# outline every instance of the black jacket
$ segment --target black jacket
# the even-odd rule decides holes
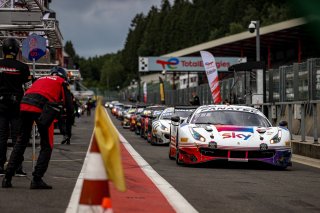
[[[0,112],[5,112],[15,110],[13,111],[19,110],[19,104],[24,93],[23,88],[23,84],[29,81],[30,72],[28,65],[25,64],[17,60],[13,59],[2,59],[0,62]]]
[[[199,106],[200,104],[200,100],[198,96],[196,94],[190,102],[191,104],[195,106]]]

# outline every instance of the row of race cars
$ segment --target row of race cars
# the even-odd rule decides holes
[[[287,121],[282,121],[275,128],[260,110],[251,107],[234,105],[213,105],[191,106],[177,106],[173,107],[154,105],[155,106],[138,105],[127,105],[114,101],[105,103],[105,108],[110,108],[112,114],[121,120],[123,128],[127,128],[144,138],[152,145],[163,144],[168,144],[169,148],[168,155],[170,159],[175,160],[177,164],[195,164],[217,160],[221,160],[241,162],[257,161],[267,163],[279,168],[284,169],[292,165],[291,158],[291,134],[287,128]]]

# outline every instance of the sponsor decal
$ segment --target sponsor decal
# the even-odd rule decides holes
[[[223,139],[230,138],[244,139],[245,140],[249,139],[251,136],[251,134],[247,135],[239,133],[232,132],[230,133],[223,133],[222,135]]]
[[[173,65],[178,65],[179,63],[179,59],[177,58],[171,58],[166,61],[164,60],[157,60],[156,63],[161,65],[163,69],[166,69],[166,65],[168,70],[169,69],[172,70],[172,69],[176,69],[177,68]]]
[[[225,131],[240,132],[248,132],[253,133],[253,128],[251,127],[242,127],[226,126],[216,126],[216,128],[218,131],[219,132]]]
[[[271,131],[269,131],[265,133],[267,134],[265,135],[271,135],[275,132]]]
[[[188,142],[188,138],[180,138],[180,142]]]
[[[213,100],[215,104],[219,103],[222,101],[221,97],[219,81],[218,77],[217,70],[216,62],[214,57],[210,52],[204,51],[200,51],[201,56],[204,64],[205,64],[205,69],[208,80],[209,85]]]

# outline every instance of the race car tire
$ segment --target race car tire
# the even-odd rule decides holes
[[[179,160],[180,155],[179,150],[177,147],[176,156],[176,164],[179,165],[183,165],[183,162]]]
[[[168,156],[170,160],[174,160],[175,158],[171,156],[171,148],[169,144],[169,151]]]
[[[144,138],[143,131],[142,127],[140,130],[140,137],[143,138]]]
[[[135,130],[135,134],[138,135],[140,134],[140,131],[137,127]]]
[[[150,144],[152,145],[156,145],[157,144],[153,142],[157,139],[152,135],[151,138]]]

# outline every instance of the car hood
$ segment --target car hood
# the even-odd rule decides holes
[[[189,128],[191,128],[200,134],[206,139],[206,143],[211,142],[209,141],[214,141],[218,143],[218,145],[225,146],[235,146],[256,147],[263,143],[270,144],[270,140],[277,135],[279,130],[288,132],[288,130],[277,127],[263,127],[243,126],[221,125],[206,125],[200,124],[202,125],[190,125]]]

